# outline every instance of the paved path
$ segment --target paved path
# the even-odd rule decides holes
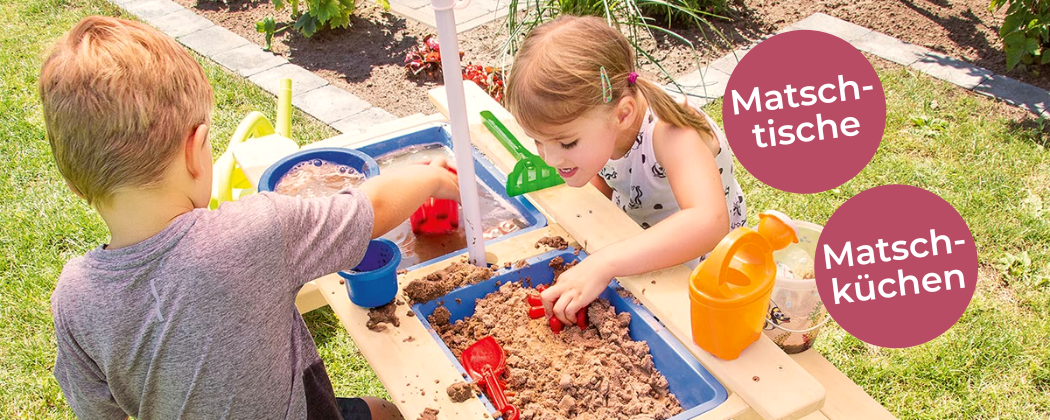
[[[456,26],[457,32],[461,33],[506,16],[508,12],[509,0],[470,0],[469,4],[461,9],[455,9]],[[431,6],[431,0],[390,0],[391,11],[436,28],[435,13]],[[526,1],[521,1],[519,7],[525,7]]]
[[[1012,105],[1022,107],[1037,115],[1050,119],[1050,92],[1034,86],[997,74],[963,61],[934,52],[926,48],[898,40],[890,36],[821,13],[817,13],[785,28],[782,32],[797,30],[811,30],[829,33],[849,42],[859,50],[911,68],[975,92],[1001,100]],[[691,95],[702,98],[704,103],[713,101],[723,96],[731,73],[738,63],[754,45],[729,54],[696,71],[677,78],[677,82]],[[668,90],[678,91],[673,85],[667,85]]]
[[[280,78],[293,79],[293,105],[342,133],[359,134],[374,125],[396,119],[392,114],[330,84],[322,78],[266,50],[170,0],[110,0],[115,4],[171,36],[187,47],[238,73],[276,96]],[[782,32],[794,30],[816,30],[837,36],[849,42],[859,50],[901,64],[972,91],[1004,101],[1050,119],[1050,92],[913,44],[906,43],[881,33],[820,13],[816,13],[786,28]],[[679,77],[677,81],[689,94],[710,102],[723,96],[730,74],[753,45],[733,52],[698,70]],[[467,30],[506,14],[506,6],[497,0],[471,0],[469,7],[456,11],[461,30]],[[410,15],[414,13],[421,19],[434,19],[429,0],[392,0],[392,8]]]

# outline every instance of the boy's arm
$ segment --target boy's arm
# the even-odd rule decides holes
[[[359,263],[364,256],[369,240],[384,234],[404,221],[430,196],[458,199],[457,176],[446,170],[443,159],[428,165],[416,165],[369,179],[357,189],[348,189],[330,197],[305,199],[270,194],[266,195],[274,205],[277,218],[280,223],[283,251],[280,268],[285,270],[284,278],[292,290],[297,290],[305,283],[327,274],[351,269]]]
[[[358,188],[371,200],[375,218],[371,236],[373,239],[382,236],[405,221],[431,196],[459,201],[458,178],[454,173],[448,170],[444,159],[438,159],[427,165],[412,165],[395,172],[369,179]]]
[[[54,321],[57,345],[57,352],[54,370],[54,375],[67,401],[79,419],[128,419],[127,414],[118,406],[100,369],[80,347],[70,333],[61,319],[61,311],[57,305],[53,305]]]

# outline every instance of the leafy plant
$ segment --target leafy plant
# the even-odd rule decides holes
[[[439,76],[442,72],[440,47],[436,38],[434,35],[428,35],[424,37],[423,44],[415,49],[409,51],[404,60],[406,70],[413,76],[417,76],[421,73],[425,73],[427,77],[432,78]]]
[[[1010,71],[1022,63],[1026,66],[1037,64],[1043,65],[1050,64],[1050,1],[1044,0],[991,0],[990,10],[995,11],[1007,5],[1007,15],[1000,30],[1000,36],[1003,40],[1007,59],[1007,66]]]
[[[650,1],[639,5],[639,7],[644,14],[651,17],[660,22],[666,22],[665,25],[669,27],[687,25],[692,22],[689,15],[681,12],[670,4],[662,4],[659,2]],[[685,9],[705,12],[714,16],[724,16],[730,12],[730,6],[728,0],[677,0],[679,1],[667,3],[677,3]]]
[[[1027,250],[1015,255],[1007,252],[1004,257],[997,260],[997,267],[1000,271],[1002,278],[1007,284],[1019,282],[1027,282],[1035,286],[1041,286],[1050,285],[1050,273],[1047,273],[1045,269],[1040,271],[1033,265]]]
[[[286,26],[280,30],[276,30],[276,23],[273,17],[268,16],[262,21],[256,23],[256,28],[257,32],[265,34],[265,40],[266,44],[265,51],[272,51],[272,39],[274,34],[285,30],[289,27]]]
[[[288,0],[287,5],[285,0],[272,0],[276,10],[283,10],[286,6],[290,8],[294,24],[290,26],[306,37],[310,37],[318,31],[327,27],[334,29],[348,27],[350,23],[350,17],[356,9],[357,0],[305,0],[306,8],[305,14],[299,10],[300,0]],[[267,50],[271,49],[272,38],[274,34],[285,30],[288,26],[276,31],[276,25],[271,16],[256,24],[257,31],[266,34]],[[377,0],[377,2],[385,11],[389,11],[390,7],[389,0]]]
[[[503,75],[501,70],[490,66],[486,67],[479,65],[469,64],[463,70],[463,74],[464,80],[472,81],[488,93],[493,99],[502,104],[503,100],[504,82]]]
[[[677,87],[682,88],[674,80],[674,76],[663,67],[653,53],[641,46],[647,42],[656,40],[656,34],[661,34],[683,43],[693,52],[694,60],[699,68],[699,57],[692,42],[670,29],[657,25],[657,19],[647,14],[645,10],[664,10],[667,16],[673,16],[675,20],[705,29],[702,33],[706,40],[708,31],[715,33],[727,43],[730,43],[718,29],[712,25],[709,19],[727,19],[706,9],[701,9],[703,4],[718,4],[724,7],[727,2],[723,0],[523,0],[510,0],[506,24],[508,38],[502,47],[504,61],[515,54],[525,36],[534,28],[563,14],[599,16],[605,18],[610,25],[619,29],[625,36],[637,52],[638,59],[644,58],[655,65]],[[519,5],[524,5],[524,9],[519,9]]]
[[[910,117],[911,122],[914,129],[913,131],[921,135],[931,137],[937,136],[946,131],[949,127],[949,123],[943,119],[937,118],[932,118],[925,115],[919,115]]]
[[[433,34],[424,37],[422,45],[410,51],[405,58],[405,67],[411,78],[424,73],[428,78],[434,78],[442,75],[441,49],[437,39]],[[497,101],[502,103],[504,82],[502,73],[499,69],[492,67],[484,67],[480,65],[469,64],[462,69],[462,79],[472,81],[484,90]],[[464,52],[459,51],[461,59]]]

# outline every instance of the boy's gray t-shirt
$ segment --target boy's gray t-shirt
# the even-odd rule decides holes
[[[328,198],[305,200],[268,193],[249,196],[211,211],[200,209],[178,216],[165,230],[138,244],[115,250],[97,248],[66,263],[51,299],[58,347],[54,373],[75,414],[82,419],[116,419],[128,415],[141,419],[339,419],[331,384],[310,334],[294,303],[303,284],[326,274],[352,268],[363,258],[374,224],[372,205],[360,190],[348,190]]]

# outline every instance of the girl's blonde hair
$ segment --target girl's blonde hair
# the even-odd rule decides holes
[[[596,107],[612,107],[626,94],[640,92],[658,117],[676,127],[696,129],[706,141],[714,141],[714,136],[704,117],[676,101],[659,86],[639,77],[634,84],[629,84],[630,73],[635,71],[635,53],[625,36],[598,17],[561,16],[534,29],[525,39],[515,58],[507,86],[506,106],[521,126],[531,131],[542,133],[544,128],[569,123]],[[603,97],[601,68],[604,68],[611,85],[612,100],[606,103]]]

